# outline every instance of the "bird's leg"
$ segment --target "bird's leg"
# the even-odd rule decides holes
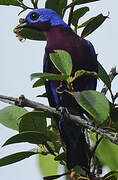
[[[65,116],[67,117],[67,115],[69,119],[69,112],[67,108],[62,106],[61,103],[61,97],[62,97],[64,92],[68,92],[69,93],[68,89],[67,88],[67,82],[65,81],[61,81],[60,85],[58,85],[60,86],[56,88],[56,91],[58,95],[58,103],[56,109],[60,111],[62,115],[62,117],[66,117]]]

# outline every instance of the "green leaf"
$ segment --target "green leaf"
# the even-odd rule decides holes
[[[67,51],[61,50],[55,50],[55,53],[50,53],[50,58],[53,63],[58,70],[65,75],[69,75],[68,76],[71,74],[72,68],[72,60],[70,55]]]
[[[26,158],[28,158],[33,155],[38,154],[36,152],[28,151],[22,151],[24,152],[20,152],[13,154],[9,155],[0,159],[0,167],[15,163],[22,160]]]
[[[100,0],[75,0],[75,1],[66,6],[64,9],[65,10],[76,5],[78,5],[92,2],[98,1]]]
[[[78,28],[82,28],[88,25],[88,23],[94,19],[96,17],[93,17],[89,19],[77,27]]]
[[[59,14],[61,18],[62,18],[64,14],[63,15],[63,10],[67,4],[67,0],[46,0],[45,7],[46,8],[52,9],[53,10],[57,12],[57,14]]]
[[[48,144],[53,151],[53,152],[58,153],[59,153],[60,148],[61,148],[58,142],[57,141],[53,142],[55,141],[51,142],[52,139],[49,137],[50,139],[50,141],[47,141]]]
[[[59,74],[47,73],[33,73],[35,74],[31,74],[31,80],[36,78],[40,78],[44,80],[66,80],[69,76],[64,74],[63,76],[63,74]],[[53,54],[54,54],[54,53],[53,52]]]
[[[118,129],[118,108],[112,108],[110,114],[110,119],[112,122],[111,126],[117,129]]]
[[[43,33],[44,32],[39,31],[35,29],[27,28],[20,28],[18,34],[25,39],[36,40],[41,41],[45,41],[46,39]]]
[[[87,72],[84,70],[79,70],[75,72],[74,77],[76,78],[81,76],[85,74]]]
[[[20,134],[21,132],[30,131],[34,131],[42,133],[46,133],[47,128],[46,115],[45,116],[44,112],[40,111],[35,111],[27,113],[20,118],[19,129]]]
[[[89,8],[87,7],[83,7],[81,8],[80,8],[74,11],[72,17],[72,24],[75,26],[77,26],[79,19],[83,16],[85,16],[83,15],[87,13],[88,10],[89,12]]]
[[[0,0],[0,5],[7,5],[7,6],[11,5],[15,6],[19,6],[21,4],[16,0]],[[22,2],[24,0],[19,0]]]
[[[35,96],[37,97],[46,97],[47,99],[47,93],[45,91],[45,93]]]
[[[39,166],[41,171],[43,175],[44,176],[48,176],[54,174],[56,174],[58,169],[59,163],[56,161],[54,161],[54,156],[53,156],[49,154],[50,155],[45,156],[41,155],[39,155]]]
[[[73,179],[69,176],[71,175],[66,175],[65,180],[71,180]],[[66,168],[65,171],[66,173]]]
[[[49,138],[49,139],[48,143],[50,147],[51,147],[54,152],[59,153],[59,151],[61,147],[60,136],[59,131],[54,130],[54,127],[53,130],[51,124],[49,127],[48,125],[47,135]]]
[[[38,87],[43,86],[45,85],[45,81],[42,79],[38,79],[33,85],[32,87],[34,88]]]
[[[100,123],[103,123],[108,118],[110,109],[109,103],[105,96],[101,93],[91,90],[87,90],[89,91],[75,92],[73,94],[76,100],[82,107],[84,109],[96,120]]]
[[[85,27],[82,32],[81,37],[85,38],[87,36],[97,29],[106,19],[107,17],[108,19],[108,16],[104,16],[101,14],[97,15],[99,16],[93,17],[95,18],[91,20]]]
[[[55,132],[59,134],[59,132],[57,125],[56,120],[54,117],[54,115],[51,119],[51,127]],[[59,135],[59,136],[60,136],[61,135]]]
[[[25,132],[24,132],[11,137],[12,138],[10,138],[2,145],[5,146],[11,144],[24,142],[28,142],[34,144],[44,144],[48,139],[48,137],[44,134],[37,132],[31,131],[27,132],[29,131]]]
[[[66,156],[65,152],[62,152],[62,153],[55,157],[54,160],[59,161],[66,161]]]
[[[111,88],[111,84],[110,79],[107,73],[100,63],[98,61],[98,75],[99,77],[105,84],[109,89]]]
[[[40,78],[40,73],[34,73],[30,75],[30,79],[33,80],[39,78]]]
[[[102,164],[106,166],[112,170],[116,170],[118,166],[118,159],[116,158],[118,153],[118,145],[114,144],[109,141],[105,139],[103,140],[102,141],[97,148],[96,153],[96,154],[98,158],[102,163]]]
[[[98,76],[96,72],[88,71],[83,70],[79,70],[75,72],[74,76],[71,80],[71,82],[75,80],[77,78],[83,75],[87,75],[96,77],[97,79]]]
[[[22,116],[23,115],[28,112],[26,109],[16,106],[9,106],[7,107],[6,107],[1,110],[0,111],[0,123],[7,127],[12,129],[14,130],[18,130],[18,118]]]

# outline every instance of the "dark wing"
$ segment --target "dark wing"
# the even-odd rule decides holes
[[[56,91],[57,86],[58,88],[59,82],[49,80],[45,82],[45,86],[48,99],[50,106],[55,107],[57,107],[58,101],[58,97]],[[50,67],[52,64],[48,54],[45,52],[43,64],[43,72],[51,73],[50,72]]]
[[[74,123],[63,118],[56,118],[56,120],[60,133],[61,137],[64,142],[66,146],[67,152],[67,165],[68,169],[70,169],[77,165],[88,168],[88,162],[89,152],[90,154],[89,148],[86,142],[83,128],[80,126],[78,126]],[[60,82],[56,81],[52,81],[50,80],[45,82],[46,91],[50,106],[57,107],[58,102],[60,102],[60,106],[65,107],[70,111],[76,113],[80,115],[83,113],[83,109],[78,105],[73,96],[68,93],[65,91],[59,95],[57,94],[56,89],[60,84]],[[87,54],[82,54],[83,60],[79,65],[79,61],[76,61],[77,58],[72,58],[73,62],[73,73],[79,69],[80,68],[81,69],[89,70],[97,72],[97,62],[95,53],[92,48],[91,44],[87,41],[86,43],[88,47],[87,48]],[[84,76],[75,80],[73,84],[74,88],[75,91],[90,90],[95,90],[96,88],[97,79],[95,77],[89,76]],[[46,53],[45,52],[43,71],[46,72],[51,73],[49,72],[55,73],[59,73],[55,68],[50,59],[48,54]],[[90,62],[91,64],[86,65],[87,61],[88,63]],[[92,59],[92,64],[91,62]],[[81,64],[81,68],[80,67]]]

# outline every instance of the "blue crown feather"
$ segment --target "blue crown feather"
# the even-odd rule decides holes
[[[46,8],[41,8],[43,9],[34,9],[33,11],[29,12],[29,13],[24,20],[24,21],[28,21],[26,22],[30,23],[45,22],[49,21],[51,25],[51,26],[55,26],[62,25],[62,27],[68,27],[70,26],[66,24],[56,12],[50,9]],[[31,16],[33,13],[37,13],[38,17],[36,20],[32,20],[31,17]]]

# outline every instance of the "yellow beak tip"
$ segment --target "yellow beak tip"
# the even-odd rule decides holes
[[[14,27],[13,32],[16,34],[18,34],[19,30],[15,28]]]

